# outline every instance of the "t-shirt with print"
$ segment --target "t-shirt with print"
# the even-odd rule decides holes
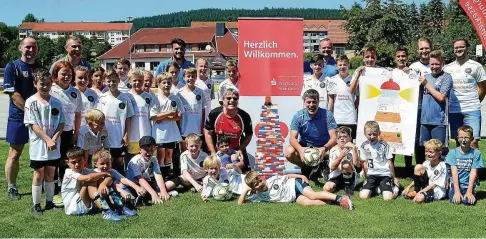
[[[239,108],[237,114],[233,117],[228,117],[223,111],[223,107],[221,106],[212,110],[206,119],[205,124],[205,129],[210,131],[214,131],[216,138],[215,142],[217,142],[219,137],[224,135],[230,139],[230,147],[233,149],[238,150],[240,146],[241,139],[246,136],[253,134],[253,130],[251,118],[249,114],[245,111]]]
[[[154,104],[154,99],[151,94],[147,92],[142,92],[140,95],[132,90],[129,93],[131,97],[134,114],[131,119],[131,123],[129,135],[129,142],[137,142],[144,136],[151,136],[151,132],[150,111],[151,108]]]
[[[85,118],[87,111],[91,109],[95,109],[98,102],[98,98],[99,98],[98,94],[93,90],[89,88],[88,88],[84,91],[86,92],[81,92],[81,96],[82,100],[83,108],[81,120],[81,127],[82,127],[87,124]]]
[[[185,137],[186,136],[191,133],[194,133],[200,136],[203,135],[201,131],[203,122],[201,121],[204,119],[203,110],[205,109],[205,105],[204,94],[202,90],[196,87],[192,92],[184,87],[179,90],[177,94],[181,101],[184,108],[184,113],[182,113],[181,126],[181,135]]]
[[[114,169],[110,169],[108,172],[111,176],[113,181],[112,186],[114,187],[116,183],[120,182],[123,177],[123,175],[121,175],[118,171]],[[102,171],[97,168],[95,169],[93,170],[98,173]]]
[[[126,119],[132,117],[134,113],[131,99],[128,93],[121,93],[115,98],[110,91],[100,94],[97,108],[102,111],[105,115],[105,128],[109,133],[109,143],[111,148],[122,148],[122,140],[125,130],[125,123]]]
[[[81,112],[84,110],[82,100],[81,94],[79,90],[75,88],[70,86],[65,90],[57,85],[52,85],[50,94],[60,100],[65,118],[65,123],[63,131],[69,131],[74,130],[75,117],[75,113]]]
[[[179,127],[175,121],[163,121],[159,123],[154,122],[151,135],[155,138],[157,144],[176,142],[180,142],[182,139],[180,133]],[[162,96],[164,95],[159,95],[156,99],[150,110],[150,117],[166,112],[173,111],[184,113],[184,108],[180,99],[178,96],[171,93],[168,97]]]
[[[232,84],[234,83],[229,79],[225,79],[219,86],[218,93],[218,101],[223,101],[224,93],[227,89],[235,89],[237,92],[239,88],[239,81],[236,82],[236,84]]]
[[[206,172],[203,167],[203,163],[206,157],[208,157],[208,154],[207,154],[201,150],[200,151],[197,157],[198,158],[193,158],[190,153],[188,149],[186,151],[182,153],[180,157],[181,167],[181,175],[186,170],[192,177],[195,181],[196,180],[203,178],[206,174]]]
[[[455,60],[444,67],[444,71],[452,75],[453,83],[453,90],[450,99],[450,113],[470,112],[471,111],[481,110],[481,103],[479,100],[478,83],[486,80],[486,72],[481,64],[473,60],[469,59],[465,63],[461,65]]]
[[[90,129],[88,125],[86,125],[81,127],[78,138],[77,142],[79,147],[83,149],[88,151],[89,155],[92,155],[96,152],[103,148],[107,149],[110,148],[109,137],[109,135],[105,128],[101,130],[101,131],[96,134]]]
[[[132,87],[130,83],[129,77],[127,75],[125,79],[120,79],[119,86],[118,84],[118,89],[120,92],[127,93],[132,89]]]
[[[336,169],[329,174],[329,178],[335,178],[342,174],[342,167],[341,165],[343,161],[349,161],[351,166],[353,167],[353,171],[354,171],[353,160],[354,151],[350,150],[346,156],[341,160],[341,162]],[[329,152],[329,168],[331,168],[331,165],[338,159],[341,154],[342,150],[338,145],[335,145]]]
[[[138,177],[141,176],[146,180],[149,181],[152,179],[150,177],[154,174],[161,174],[160,167],[158,163],[157,159],[154,155],[148,160],[146,160],[139,154],[132,158],[128,164],[127,168],[126,177],[130,180],[135,181],[133,182],[138,182]]]
[[[253,202],[295,202],[296,198],[295,183],[295,178],[290,178],[286,175],[276,175],[278,176],[273,176],[266,180],[266,184],[268,188],[268,190],[264,192],[257,192],[248,198],[248,201]]]
[[[367,175],[380,176],[386,176],[391,177],[392,173],[390,167],[389,160],[391,160],[393,156],[390,149],[389,145],[384,141],[380,140],[374,144],[372,144],[368,141],[363,142],[360,148],[359,152],[359,156],[361,161],[365,161],[367,164]]]
[[[219,169],[219,174],[217,179],[207,175],[202,179],[203,185],[203,189],[200,195],[208,197],[213,196],[213,190],[216,184],[227,183],[234,194],[240,195],[243,190],[243,179],[242,175],[234,170],[235,169],[228,170],[223,167]]]
[[[208,79],[205,81],[199,80],[201,79],[197,79],[195,83],[196,87],[200,88],[203,91],[205,100],[205,118],[206,118],[211,110],[211,100],[214,99],[214,86],[212,80]]]
[[[471,170],[474,169],[483,168],[484,166],[483,159],[482,155],[480,151],[472,148],[465,154],[461,152],[460,147],[454,149],[449,152],[446,158],[446,163],[451,166],[455,166],[457,167],[459,183],[460,184],[460,188],[464,189],[469,187],[469,179]],[[452,185],[453,181],[452,175],[450,178],[450,182]],[[475,185],[480,181],[477,178]]]
[[[433,166],[432,167],[431,162],[430,160],[426,160],[423,164],[423,166],[425,169],[427,173],[427,175],[429,179],[429,184],[434,184],[439,187],[444,188],[445,188],[447,170],[446,165],[446,163],[441,161],[437,165]]]
[[[321,147],[327,143],[330,139],[329,130],[337,129],[337,125],[334,118],[332,112],[326,109],[319,108],[312,119],[309,114],[307,109],[300,110],[293,116],[290,127],[290,131],[297,131],[299,136],[299,143],[304,147]]]
[[[81,173],[75,172],[72,169],[68,168],[65,172],[61,188],[61,194],[64,205],[65,213],[68,215],[80,213],[84,214],[78,210],[77,206],[78,202],[81,198],[79,197],[79,193],[83,183],[78,181],[79,176],[83,175],[87,175],[95,172],[96,171],[86,168],[85,167]],[[86,213],[88,212],[83,212]]]
[[[445,102],[440,102],[432,96],[428,89],[424,89],[423,96],[421,116],[421,124],[436,125],[447,125],[448,121],[449,99],[452,88],[452,79],[450,75],[445,72],[441,72],[436,78],[431,74],[426,75],[425,77],[429,84],[431,84],[433,88],[440,92],[442,94],[446,95],[446,99]]]
[[[47,150],[47,144],[40,136],[35,133],[32,126],[37,125],[46,135],[52,139],[59,125],[65,122],[65,117],[62,111],[62,104],[56,97],[50,97],[49,101],[45,101],[35,94],[25,101],[24,122],[29,130],[29,139],[30,143],[29,150],[30,159],[36,161],[40,161],[55,160],[60,158],[60,137],[57,138],[56,143],[56,149],[51,151]]]
[[[315,89],[319,94],[319,107],[325,109],[329,108],[328,107],[328,82],[325,74],[322,74],[319,79],[314,79],[314,75],[310,75],[304,76],[304,78],[303,87],[301,92],[301,96],[303,96],[305,92],[306,91],[310,89]]]
[[[349,88],[352,77],[353,76],[349,75],[344,79],[338,74],[328,79],[329,93],[331,95],[335,95],[333,112],[336,123],[340,125],[352,125],[357,124],[357,112],[355,104],[356,96],[350,92]]]
[[[430,66],[429,64],[425,65],[422,62],[418,61],[413,63],[408,67],[416,74],[420,76],[424,76],[425,77],[426,75],[431,73]],[[422,102],[424,86],[420,85],[419,92],[419,98],[418,105],[418,109],[421,109],[422,107]]]

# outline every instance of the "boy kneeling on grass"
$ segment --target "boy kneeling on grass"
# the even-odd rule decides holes
[[[111,185],[113,180],[110,174],[106,172],[101,172],[97,173],[91,169],[85,168],[84,152],[80,147],[75,147],[67,152],[67,163],[69,167],[65,172],[62,184],[61,193],[65,209],[65,213],[68,215],[84,215],[93,211],[93,202],[95,207],[101,210],[103,215],[103,219],[111,221],[119,221],[124,219],[111,209],[109,204],[111,200],[109,193],[109,188]]]
[[[346,209],[353,211],[354,207],[349,197],[344,195],[338,195],[324,191],[320,192],[315,192],[308,183],[308,179],[303,175],[292,174],[282,175],[275,175],[264,181],[257,171],[250,171],[246,176],[244,181],[247,186],[239,198],[238,202],[239,206],[245,202],[248,192],[253,192],[254,194],[247,199],[251,202],[296,202],[301,205],[307,206],[316,205],[325,205],[329,203],[337,204]]]
[[[447,170],[445,162],[439,161],[442,153],[442,142],[437,139],[432,139],[424,143],[426,161],[422,164],[416,164],[414,171],[414,180],[401,194],[419,203],[443,199],[446,195],[446,191],[445,187]],[[411,187],[414,187],[414,190],[410,192]]]
[[[477,149],[471,148],[471,143],[473,139],[473,129],[467,125],[463,125],[458,130],[458,135],[457,139],[461,146],[450,151],[447,156],[446,162],[450,167],[451,174],[450,177],[449,198],[451,203],[458,204],[463,203],[466,205],[473,205],[476,203],[475,192],[475,187],[480,184],[477,176],[478,168],[484,167],[482,153]]]

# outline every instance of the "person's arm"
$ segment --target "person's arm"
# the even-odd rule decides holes
[[[308,178],[304,175],[296,174],[285,174],[289,177],[287,178],[293,178],[300,179],[304,182],[308,183],[309,182]]]
[[[358,155],[357,147],[355,146],[353,149],[353,163],[355,167],[356,168],[361,167],[359,160]]]
[[[157,184],[160,190],[160,198],[164,201],[166,201],[170,199],[170,197],[168,193],[166,188],[164,179],[163,178],[162,174],[158,173],[154,173],[154,176]]]
[[[187,170],[183,170],[183,175],[184,179],[188,181],[198,192],[201,192],[202,188],[202,186],[196,182]]]
[[[336,96],[335,94],[331,95],[328,95],[328,109],[332,112],[334,112],[334,103]]]
[[[399,181],[395,174],[394,165],[393,161],[390,159],[388,159],[389,167],[391,171],[392,177],[393,180],[395,184],[399,184]]]
[[[112,177],[105,177],[101,183],[99,184],[98,189],[98,193],[102,196],[107,196],[109,193],[109,187],[112,185],[113,181]]]
[[[476,199],[473,193],[474,187],[475,182],[477,178],[477,170],[476,168],[472,168],[470,172],[468,187],[465,195],[464,196],[465,200],[466,198],[469,200],[469,204],[474,204],[476,200]]]
[[[84,152],[84,157],[85,167],[89,167],[91,165],[88,165],[89,159],[89,150],[83,150]]]
[[[203,132],[204,132],[204,136],[205,138],[206,144],[211,155],[214,156],[216,155],[216,151],[212,136],[213,132],[214,132],[213,130],[209,130],[205,128]]]
[[[111,179],[111,175],[109,173],[105,172],[100,172],[98,173],[92,173],[85,175],[80,175],[77,179],[77,181],[82,182],[89,182],[87,183],[96,182],[100,180],[100,179],[110,177]]]
[[[353,79],[351,81],[350,88],[350,92],[353,94],[355,94],[358,88],[359,84],[359,79],[362,73],[365,68],[364,66],[359,66],[356,71],[353,75]]]
[[[123,146],[128,146],[129,134],[131,126],[130,123],[131,125],[131,116],[130,118],[126,118],[125,123],[125,130],[124,135],[122,139],[122,142]]]
[[[9,95],[12,99],[14,105],[19,109],[23,111],[24,111],[25,103],[25,99],[17,91],[17,90],[15,86],[16,76],[16,72],[17,70],[14,63],[8,63],[5,69],[4,80],[4,93]]]
[[[290,132],[290,144],[299,154],[301,158],[301,160],[303,159],[303,155],[304,147],[301,146],[298,141],[298,131],[292,130]]]
[[[402,192],[402,196],[406,196],[410,191],[411,188],[414,187],[414,181],[412,181]]]
[[[162,112],[158,114],[154,115],[150,117],[150,120],[155,121],[161,121],[159,122],[168,121],[176,121],[180,119],[179,117],[180,117],[175,111],[168,111],[166,112]],[[178,117],[177,119],[174,118]]]
[[[242,169],[246,166],[244,160],[244,155],[246,152],[246,148],[251,141],[252,137],[252,134],[245,134],[245,135],[243,138],[237,151],[238,158],[240,158],[240,162],[236,163],[235,165]]]
[[[483,81],[479,82],[478,83],[478,90],[479,98],[480,102],[482,102],[486,95],[486,80]]]
[[[436,186],[436,184],[432,183],[431,182],[428,186],[418,192],[425,192],[429,190],[434,189]]]
[[[343,149],[339,156],[332,162],[330,166],[330,170],[332,171],[336,170],[339,166],[343,158],[347,156],[348,151],[345,147],[345,149]],[[331,158],[331,155],[330,156]]]
[[[143,188],[139,186],[130,180],[125,177],[122,177],[120,180],[121,184],[125,185],[134,189],[137,193],[137,195],[141,196],[145,195],[146,192],[147,194],[147,191]]]
[[[75,145],[77,142],[78,137],[81,123],[82,113],[80,112],[75,112],[74,127],[74,132],[72,140]]]
[[[319,148],[321,152],[321,158],[323,158],[325,153],[330,150],[330,149],[336,145],[336,130],[334,129],[328,131],[330,136],[330,138],[329,140],[323,147]]]
[[[205,111],[204,104],[202,105],[203,109],[202,107],[201,123],[201,128],[200,130],[202,131],[200,131],[202,135],[204,133],[205,123]],[[203,102],[204,102],[204,100],[200,100]]]
[[[151,196],[153,203],[156,204],[162,203],[162,201],[158,194],[157,193],[144,178],[140,175],[137,177],[138,181],[138,182],[142,188],[144,188]]]
[[[419,80],[422,85],[428,90],[433,97],[441,103],[444,103],[447,96],[446,95],[441,93],[435,89],[432,85],[428,83],[427,79],[424,78],[426,77],[420,77]]]
[[[245,187],[242,194],[240,196],[238,200],[238,205],[241,205],[245,203],[247,195],[251,190],[248,186],[245,186]]]
[[[24,111],[25,103],[25,101],[21,95],[17,92],[13,92],[11,95],[12,100],[14,105],[21,110]]]
[[[457,166],[453,165],[451,165],[450,168],[453,181],[454,190],[454,194],[452,202],[457,204],[461,202],[462,202],[463,196],[461,193],[459,183]]]

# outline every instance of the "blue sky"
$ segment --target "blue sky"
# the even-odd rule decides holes
[[[139,17],[156,15],[179,11],[206,8],[242,8],[257,9],[265,7],[288,7],[311,8],[337,8],[341,5],[349,7],[357,0],[305,0],[301,1],[291,0],[249,0],[239,1],[217,0],[187,0],[183,1],[163,0],[86,0],[23,0],[18,2],[14,0],[2,0],[0,11],[0,22],[4,22],[8,25],[20,25],[22,20],[27,13],[32,13],[38,18],[43,18],[47,21],[57,22],[62,21],[68,22],[85,21],[101,21],[124,20],[128,16]],[[403,0],[403,2],[409,3],[413,2],[418,3],[426,2],[429,0]]]

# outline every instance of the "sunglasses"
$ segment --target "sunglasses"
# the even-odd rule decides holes
[[[226,97],[226,100],[230,101],[231,100],[237,101],[240,99],[236,97]]]

